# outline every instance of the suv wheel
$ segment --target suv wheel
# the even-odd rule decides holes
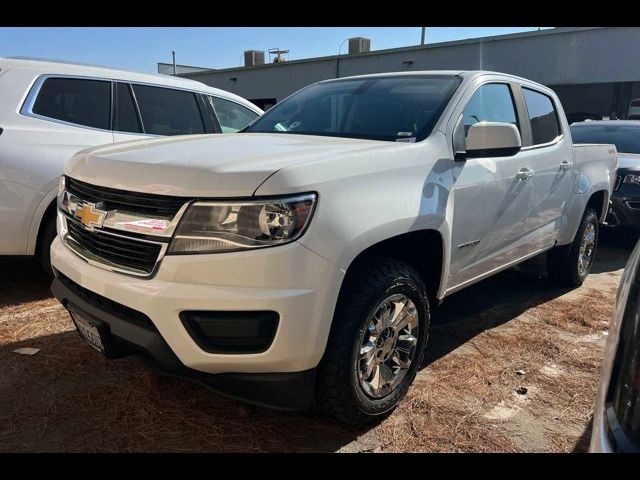
[[[386,258],[369,257],[349,273],[339,299],[326,351],[318,369],[317,408],[342,421],[353,424],[367,424],[385,417],[394,409],[405,395],[418,370],[428,336],[430,310],[425,286],[419,274],[409,264]]]
[[[57,233],[56,230],[56,214],[45,217],[43,221],[39,235],[36,251],[36,257],[42,268],[49,278],[53,278],[54,276],[53,269],[51,265],[50,250],[51,245]]]

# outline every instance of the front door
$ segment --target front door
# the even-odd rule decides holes
[[[533,249],[528,240],[530,234],[528,221],[533,205],[533,185],[528,174],[533,168],[527,155],[521,151],[513,156],[501,157],[474,158],[456,162],[454,169],[454,210],[451,235],[451,260],[447,290],[456,289],[491,271],[499,268],[531,253]],[[462,113],[465,137],[470,126],[481,121],[512,123],[520,128],[511,85],[504,83],[488,83],[479,87],[470,99]]]

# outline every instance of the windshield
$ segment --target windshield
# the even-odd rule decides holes
[[[640,121],[638,125],[578,125],[571,126],[571,134],[574,143],[598,143],[615,144],[618,153],[640,154]]]
[[[380,77],[340,80],[315,84],[301,90],[270,109],[247,128],[245,132],[300,134],[345,137],[391,141],[416,142],[427,137],[461,80],[455,76],[414,75],[403,77]]]

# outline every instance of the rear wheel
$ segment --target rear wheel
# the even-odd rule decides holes
[[[571,287],[580,287],[590,272],[595,257],[599,231],[598,215],[594,209],[588,207],[584,213],[579,227],[573,242],[568,245],[553,248],[547,255],[547,267],[550,279],[559,285]]]
[[[365,424],[377,421],[390,413],[405,395],[418,370],[428,336],[429,316],[429,303],[424,284],[419,274],[407,263],[385,258],[371,257],[364,260],[349,273],[339,299],[326,352],[318,368],[317,407],[322,411],[342,421],[353,424]]]

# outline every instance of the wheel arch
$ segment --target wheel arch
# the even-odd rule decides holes
[[[52,217],[55,218],[56,209],[57,187],[43,197],[34,214],[29,234],[27,249],[27,255],[35,255],[38,248],[43,225],[45,221]]]
[[[598,215],[599,223],[604,223],[608,210],[609,196],[607,190],[601,189],[603,190],[598,190],[592,193],[587,202],[585,208],[594,208]]]
[[[359,265],[369,257],[374,256],[390,258],[406,262],[418,271],[427,287],[429,298],[432,303],[436,301],[437,296],[443,281],[444,265],[444,240],[442,234],[436,229],[424,229],[409,232],[384,239],[367,247],[356,255],[348,265],[340,288],[339,297],[342,292],[348,277]]]

